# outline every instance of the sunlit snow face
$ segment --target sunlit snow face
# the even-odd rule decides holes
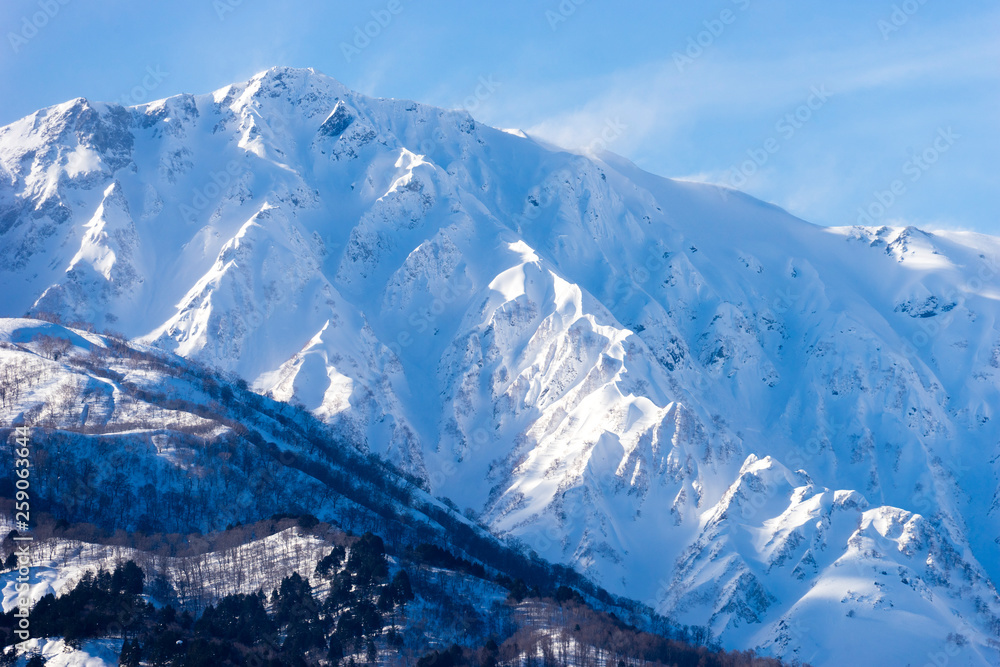
[[[733,190],[656,177],[611,154],[587,157],[473,122],[467,114],[354,94],[330,79],[307,72],[280,69],[209,95],[179,98],[129,111],[128,139],[95,143],[59,132],[0,137],[0,159],[26,205],[9,207],[0,270],[5,316],[47,312],[122,330],[131,337],[239,375],[260,392],[306,408],[349,440],[385,457],[497,531],[517,537],[547,558],[581,567],[615,592],[648,601],[665,613],[707,627],[732,645],[776,647],[845,652],[830,636],[778,631],[782,623],[857,618],[890,625],[896,635],[929,652],[951,632],[964,632],[976,647],[986,647],[985,630],[965,630],[998,604],[988,582],[997,575],[990,528],[995,465],[981,455],[983,444],[1000,441],[990,407],[997,403],[995,318],[1000,242],[990,237],[889,227],[819,228]],[[97,130],[121,126],[112,115],[70,104],[59,128],[82,114]],[[187,470],[190,451],[165,445],[157,453],[163,464]],[[16,156],[25,141],[40,148],[30,162]],[[47,373],[66,373],[50,358]],[[938,629],[926,632],[908,613]]]

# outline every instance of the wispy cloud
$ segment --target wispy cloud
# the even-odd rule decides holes
[[[953,124],[970,138],[926,177],[895,214],[951,228],[959,225],[941,220],[968,214],[982,219],[988,185],[981,182],[983,167],[992,163],[989,145],[999,149],[998,136],[989,129],[998,101],[1000,40],[994,39],[1000,18],[999,10],[947,24],[912,26],[883,41],[874,26],[864,38],[839,46],[751,51],[719,44],[681,72],[670,57],[597,76],[585,76],[535,88],[514,80],[478,117],[491,124],[519,127],[544,140],[570,148],[589,146],[612,121],[626,127],[607,148],[658,174],[733,186],[732,169],[747,160],[747,153],[775,135],[775,123],[804,103],[812,87],[823,86],[832,99],[801,132],[781,144],[780,153],[759,167],[741,188],[809,220],[829,224],[852,224],[858,208],[898,175],[910,152],[923,149],[939,127]]]
[[[962,22],[932,35],[920,34],[908,39],[902,34],[889,43],[873,43],[864,46],[799,54],[794,58],[747,59],[728,55],[721,49],[705,56],[684,72],[679,72],[672,59],[651,63],[599,77],[568,82],[557,88],[505,90],[505,104],[490,107],[491,117],[513,116],[527,124],[526,130],[559,145],[582,146],[591,143],[610,119],[620,118],[628,127],[617,148],[625,153],[647,143],[652,136],[662,142],[704,114],[718,115],[729,113],[737,115],[782,108],[798,101],[811,86],[824,84],[836,95],[843,96],[876,90],[923,88],[936,85],[996,81],[1000,76],[996,63],[1000,56],[1000,44],[992,31],[982,31],[982,24],[1000,25],[1000,11],[976,20],[977,30]],[[555,98],[586,98],[578,107],[544,116],[529,111],[558,107]]]

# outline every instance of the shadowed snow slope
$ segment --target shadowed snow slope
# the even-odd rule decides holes
[[[498,533],[515,535],[547,558],[572,564],[615,592],[648,602],[682,622],[709,625],[729,647],[751,647],[820,664],[925,663],[943,655],[963,665],[1000,662],[1000,498],[997,485],[1000,457],[1000,239],[975,234],[894,228],[820,228],[735,191],[656,177],[611,154],[582,156],[476,123],[467,113],[360,95],[311,70],[276,68],[207,95],[185,95],[130,108],[76,99],[0,128],[0,315],[53,312],[67,321],[82,320],[240,374],[258,390],[304,406],[357,441],[428,480],[433,491],[477,512]]]

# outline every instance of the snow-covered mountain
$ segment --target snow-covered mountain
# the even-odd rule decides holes
[[[363,96],[314,71],[276,68],[207,95],[183,95],[131,108],[76,99],[0,128],[0,316],[53,313],[67,322],[84,321],[237,373],[258,390],[303,406],[363,445],[428,481],[432,491],[476,512],[497,534],[517,536],[543,556],[578,568],[614,592],[650,603],[679,622],[709,626],[727,647],[752,647],[817,664],[996,664],[1000,659],[1000,428],[993,412],[1000,403],[1000,239],[976,234],[893,228],[822,228],[735,191],[652,176],[614,154],[581,155],[475,122],[467,113]]]
[[[31,462],[28,597],[22,595],[24,556],[17,547],[25,529],[15,521],[14,479],[0,478],[0,657],[11,664],[13,642],[21,654],[40,650],[53,667],[96,667],[135,663],[137,650],[144,664],[204,664],[204,628],[183,623],[183,612],[212,617],[205,605],[226,606],[225,596],[282,590],[287,576],[304,577],[318,617],[300,618],[276,635],[264,631],[253,644],[279,650],[273,664],[351,664],[413,664],[436,649],[471,651],[500,643],[503,665],[521,665],[519,657],[564,651],[558,663],[580,667],[644,656],[658,664],[781,667],[777,661],[719,652],[704,628],[679,627],[641,603],[612,595],[571,569],[525,553],[514,539],[502,541],[461,513],[450,501],[429,495],[421,481],[401,473],[378,456],[363,453],[304,410],[250,391],[244,382],[155,348],[35,319],[0,318],[0,424],[32,424],[23,431],[0,425],[0,451],[15,453],[26,441]],[[347,562],[360,566],[366,559],[349,551],[362,533],[383,543],[397,565],[413,574],[412,604],[398,615],[368,614],[361,639],[349,623],[362,597],[387,612],[381,592],[389,580],[346,582],[331,549],[335,543],[348,548]],[[108,599],[85,589],[85,576],[118,570],[129,559],[146,575],[142,607],[118,598],[107,615]],[[31,640],[19,642],[17,609],[32,599]],[[213,639],[231,649],[234,637],[222,630]],[[308,645],[293,639],[304,627],[313,629]],[[123,643],[122,634],[131,635],[140,648]],[[339,663],[326,649],[348,653]],[[380,658],[370,661],[371,641]],[[228,664],[256,664],[238,658]]]

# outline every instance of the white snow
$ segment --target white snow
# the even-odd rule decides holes
[[[920,665],[957,650],[960,665],[1000,662],[1000,546],[1000,422],[1000,238],[898,227],[822,229],[732,190],[656,177],[611,154],[580,156],[474,122],[467,114],[360,95],[313,71],[276,68],[208,95],[181,96],[130,109],[124,126],[106,108],[79,99],[14,123],[0,137],[0,169],[14,184],[0,186],[0,220],[9,219],[0,253],[0,314],[14,318],[33,308],[95,323],[241,374],[256,388],[298,403],[431,483],[434,492],[481,513],[495,531],[519,537],[544,556],[578,566],[613,591],[650,602],[682,623],[710,624],[727,647],[752,647],[821,664],[873,664],[887,657]],[[69,132],[79,115],[96,110],[103,133]]]

